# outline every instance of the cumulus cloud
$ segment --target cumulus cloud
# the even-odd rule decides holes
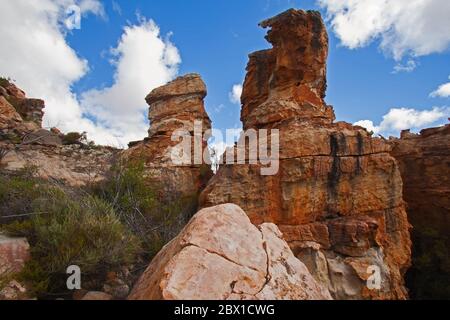
[[[43,98],[46,102],[44,126],[57,126],[64,131],[86,131],[89,138],[103,144],[127,145],[128,139],[145,135],[146,130],[143,99],[148,91],[170,79],[176,72],[176,66],[179,62],[178,50],[168,41],[160,39],[158,27],[152,21],[140,21],[140,25],[126,27],[123,36],[114,52],[116,67],[114,86],[103,90],[92,90],[83,95],[83,105],[72,90],[72,86],[89,71],[88,62],[79,56],[66,40],[68,30],[65,26],[67,15],[67,9],[74,5],[78,5],[82,16],[89,14],[104,15],[103,5],[97,0],[43,0],[37,1],[17,0],[0,2],[0,41],[5,49],[0,51],[0,65],[1,75],[15,79],[18,86],[24,89],[30,97]],[[89,100],[94,104],[91,110],[88,104]]]
[[[230,101],[234,104],[240,104],[241,100],[241,97],[243,88],[241,84],[234,84],[231,91],[229,94],[229,97]]]
[[[370,0],[318,0],[319,5],[326,10],[328,18],[335,33],[340,39],[343,45],[353,49],[366,46],[376,39],[381,39],[380,47],[383,51],[393,56],[396,60],[401,60],[406,54],[417,57],[444,51],[450,46],[450,1],[446,0],[382,0],[378,1]]]
[[[369,131],[386,136],[398,136],[401,131],[407,129],[411,129],[415,131],[434,125],[441,125],[446,123],[446,119],[450,116],[450,108],[446,107],[435,107],[429,110],[419,110],[408,108],[392,108],[387,114],[383,116],[383,119],[380,124],[376,125],[370,120],[362,120],[355,123],[357,125],[364,127]]]
[[[91,90],[82,94],[81,105],[84,113],[113,132],[120,141],[127,141],[141,139],[145,136],[148,125],[146,120],[148,107],[143,99],[150,90],[162,85],[175,77],[178,71],[178,66],[181,60],[178,50],[169,40],[160,38],[160,30],[153,20],[142,20],[139,25],[125,27],[124,32],[116,48],[111,50],[116,71],[114,75],[114,83],[111,87]]]
[[[429,95],[432,97],[439,97],[446,98],[450,97],[450,82],[449,82],[439,86],[437,90],[436,90]],[[449,78],[450,80],[450,77]]]

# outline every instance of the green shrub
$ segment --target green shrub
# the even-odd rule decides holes
[[[430,299],[450,299],[450,237],[435,230],[431,227],[422,228],[418,226],[413,229],[412,235],[413,245],[412,266],[408,271],[406,275],[406,280],[407,286],[410,290],[410,297],[417,300]]]
[[[0,78],[0,86],[5,87],[9,86],[10,84],[10,82],[11,80],[7,78],[1,77]]]
[[[85,138],[85,134],[83,133],[74,132],[70,132],[66,134],[62,137],[63,144],[67,145],[80,144]]]
[[[145,177],[144,161],[135,161],[127,164],[119,163],[112,167],[108,180],[96,187],[95,193],[106,201],[112,204],[121,219],[143,243],[146,260],[151,259],[163,246],[177,235],[190,219],[197,208],[197,195],[183,197],[159,184],[150,181],[149,177]]]
[[[34,210],[33,205],[33,201],[39,197],[40,193],[40,185],[38,181],[34,176],[36,169],[32,167],[26,167],[13,176],[0,175],[0,225],[7,223],[10,221],[17,220],[27,216]]]
[[[18,278],[29,284],[35,293],[39,294],[65,291],[66,270],[69,265],[76,265],[81,268],[83,281],[95,279],[103,279],[106,272],[133,263],[140,251],[140,242],[118,218],[112,206],[101,199],[90,195],[75,196],[57,187],[40,184],[38,194],[30,203],[30,209],[36,214],[25,220],[19,220],[2,226],[2,230],[13,236],[24,236],[30,241],[32,258]],[[29,188],[26,180],[9,186],[13,188],[18,185],[20,190],[24,190],[22,184]]]
[[[106,273],[119,267],[133,265],[139,269],[146,267],[150,259],[168,242],[176,236],[189,220],[197,208],[197,195],[182,197],[168,187],[153,183],[146,175],[144,163],[139,161],[126,164],[119,162],[111,170],[106,180],[99,184],[83,189],[69,189],[35,178],[34,168],[28,168],[13,176],[0,176],[0,230],[14,236],[26,237],[30,243],[32,258],[27,264],[17,279],[31,286],[33,292],[44,298],[48,294],[66,292],[65,283],[67,277],[66,268],[71,265],[77,265],[81,268],[83,289],[99,290]]]

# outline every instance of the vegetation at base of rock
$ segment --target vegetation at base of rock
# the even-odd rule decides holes
[[[125,165],[120,162],[112,167],[106,181],[94,187],[93,193],[110,203],[119,215],[119,219],[142,241],[146,260],[151,258],[168,242],[176,236],[189,220],[197,208],[197,195],[183,197],[161,183],[157,184],[145,178],[145,169],[144,162],[137,160]]]
[[[412,265],[406,275],[406,281],[407,285],[410,290],[410,295],[411,299],[419,300],[428,299],[448,299],[450,296],[450,236],[446,236],[430,227],[424,228],[417,227],[412,231],[413,241],[413,256]]]
[[[58,186],[24,176],[17,176],[9,179],[5,177],[1,177],[2,193],[2,207],[1,216],[5,217],[5,210],[9,203],[16,205],[14,211],[8,211],[16,216],[13,222],[7,217],[8,223],[0,226],[2,230],[13,236],[26,237],[31,245],[31,254],[32,258],[18,277],[30,286],[33,292],[37,295],[65,291],[66,270],[69,265],[77,265],[82,269],[83,280],[94,279],[102,279],[106,272],[115,268],[132,264],[140,252],[140,242],[120,220],[111,205],[99,198],[82,192],[78,194],[65,190]],[[26,202],[22,200],[22,206],[16,203],[20,196],[27,196]]]
[[[88,283],[90,289],[100,289],[107,272],[126,266],[144,267],[152,257],[183,228],[197,208],[197,196],[178,198],[176,194],[169,191],[162,191],[163,187],[149,183],[144,174],[144,166],[142,162],[134,162],[127,165],[121,162],[113,166],[106,181],[83,189],[68,188],[56,183],[35,178],[36,169],[31,167],[10,175],[0,174],[0,230],[12,236],[26,237],[30,243],[32,259],[27,263],[23,271],[14,278],[27,284],[33,293],[40,297],[45,297],[49,294],[68,292],[65,285],[67,277],[66,270],[69,265],[77,265],[81,268],[83,284]]]

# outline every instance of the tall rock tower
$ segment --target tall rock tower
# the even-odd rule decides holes
[[[382,139],[374,138],[365,129],[342,122],[335,123],[333,108],[325,104],[326,78],[326,63],[328,52],[328,38],[325,26],[318,12],[291,9],[275,17],[262,22],[261,27],[270,28],[266,38],[274,48],[250,54],[243,91],[241,119],[245,129],[279,129],[279,172],[273,176],[260,175],[260,164],[227,164],[222,166],[201,195],[201,205],[205,207],[230,202],[241,206],[254,224],[272,222],[278,225],[297,257],[305,263],[315,278],[325,284],[336,299],[402,299],[407,297],[403,276],[410,263],[410,245],[409,226],[402,197],[402,183],[396,160],[389,155],[390,147]]]
[[[188,74],[174,80],[163,86],[155,89],[145,98],[149,106],[149,117],[150,123],[149,136],[143,141],[133,145],[124,153],[128,157],[145,161],[146,172],[151,179],[158,183],[163,182],[167,192],[175,193],[180,196],[192,196],[198,194],[212,174],[210,166],[204,160],[203,155],[208,147],[203,135],[211,128],[211,122],[204,108],[204,99],[207,93],[206,86],[198,74]],[[184,138],[191,139],[191,159],[181,163],[173,160],[173,155],[182,139],[182,134],[177,138],[172,135],[178,131],[183,132]],[[196,147],[201,154],[195,163],[194,151]],[[196,133],[195,123],[199,124],[197,137],[193,137]],[[197,138],[198,146],[194,146],[194,139]]]

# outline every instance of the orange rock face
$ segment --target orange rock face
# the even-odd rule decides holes
[[[5,134],[11,132],[20,133],[20,134],[34,131],[41,128],[44,105],[44,101],[39,99],[31,99],[26,97],[25,93],[14,84],[6,80],[2,80],[0,84],[0,132]]]
[[[420,134],[407,134],[404,132],[401,139],[396,139],[392,141],[393,148],[391,153],[398,161],[404,185],[404,198],[408,205],[408,215],[413,226],[433,224],[436,229],[443,233],[447,233],[450,229],[450,177],[449,173],[450,163],[450,124],[443,127],[422,130]]]
[[[202,210],[195,215],[191,221],[179,235],[161,250],[138,281],[129,297],[130,300],[153,300],[157,299],[174,300],[268,300],[284,299],[306,300],[331,299],[329,291],[316,282],[302,262],[295,258],[285,241],[281,239],[281,233],[275,225],[266,223],[258,227],[252,225],[246,214],[237,206],[230,203]]]
[[[239,164],[222,166],[201,195],[201,206],[206,207],[223,203],[235,203],[242,207],[254,224],[269,222],[277,224],[296,255],[306,264],[317,280],[328,286],[334,298],[341,299],[371,298],[376,299],[402,299],[407,297],[403,276],[410,263],[410,247],[409,226],[402,197],[402,183],[396,160],[389,155],[390,146],[380,139],[373,138],[365,129],[341,122],[334,123],[334,110],[324,102],[326,86],[326,62],[328,51],[328,39],[326,30],[319,13],[290,10],[260,24],[269,30],[267,38],[274,48],[251,54],[243,90],[241,119],[245,129],[279,129],[279,169],[277,174],[265,177],[259,173],[261,165]],[[369,289],[366,282],[372,274],[373,266],[379,271],[381,282],[377,289]]]
[[[211,122],[205,110],[203,100],[207,94],[206,86],[198,74],[188,74],[152,91],[145,99],[150,106],[149,113],[150,126],[149,137],[142,142],[136,144],[124,153],[128,158],[145,160],[146,166],[149,178],[159,183],[163,182],[170,190],[183,195],[190,195],[197,194],[212,174],[210,166],[203,161],[203,154],[208,146],[202,135],[211,128]],[[174,152],[179,154],[178,146],[184,137],[190,139],[191,160],[181,163],[174,162],[172,156]],[[173,139],[172,135],[179,130],[182,130],[180,138]],[[195,163],[194,150],[200,150],[200,157]],[[198,135],[196,135],[195,126],[196,120],[199,125]]]
[[[440,299],[449,299],[450,282],[448,264],[450,260],[450,160],[450,123],[443,127],[422,130],[420,134],[414,134],[404,131],[400,139],[391,140],[393,147],[392,154],[398,161],[404,185],[403,196],[408,205],[408,216],[413,228],[412,236],[414,245],[413,266],[408,274],[408,286],[412,292],[412,296],[419,299],[424,297]],[[423,264],[424,257],[432,257],[427,266]]]

